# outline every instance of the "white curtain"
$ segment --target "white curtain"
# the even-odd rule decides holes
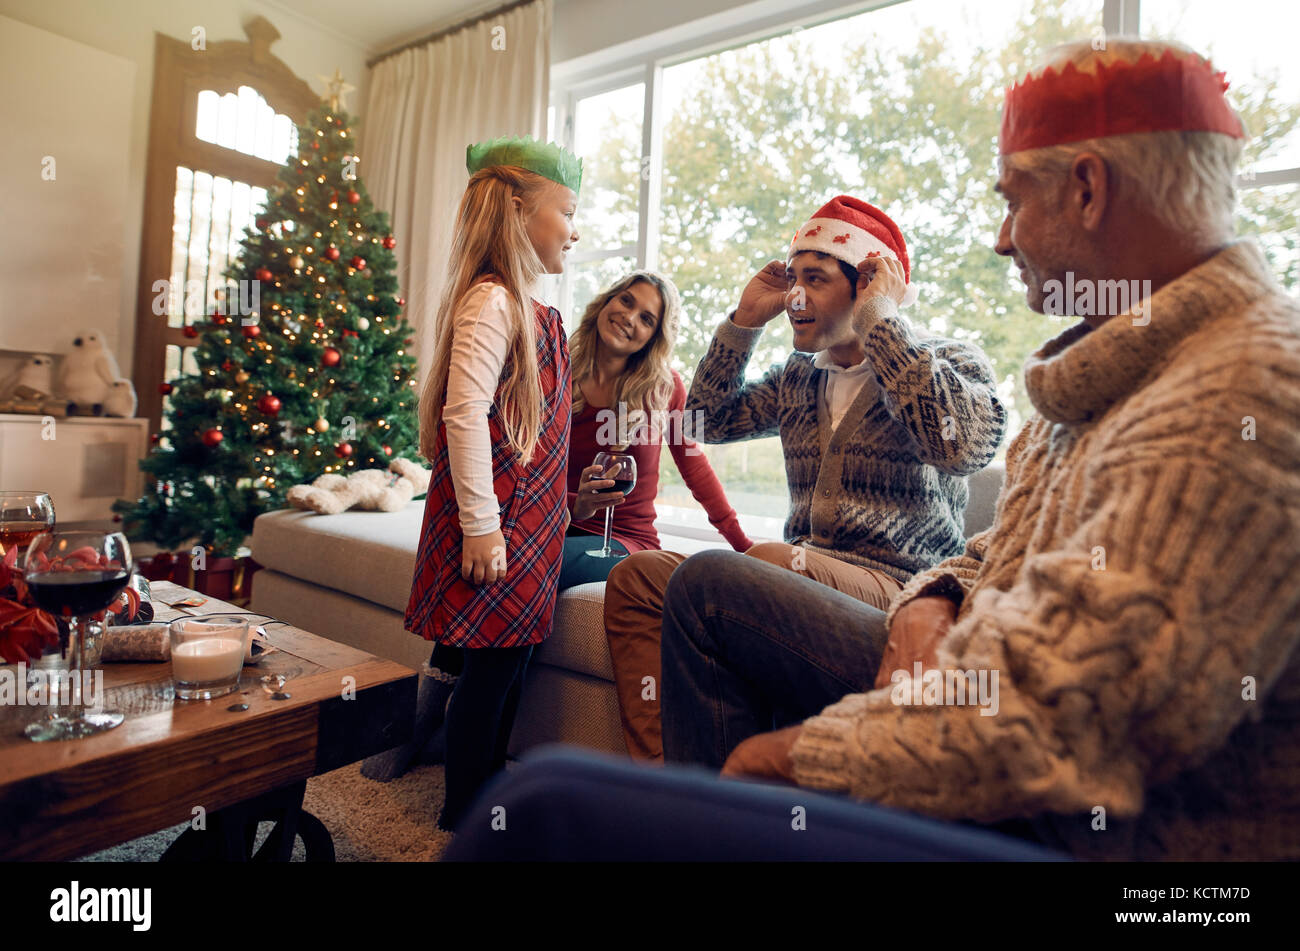
[[[466,145],[502,135],[528,135],[545,139],[549,88],[552,0],[540,0],[390,57],[374,66],[362,126],[360,173],[376,206],[390,212],[401,293],[406,299],[405,316],[415,327],[420,380],[431,365],[432,335],[428,331],[443,288],[455,212],[468,178],[465,163]]]

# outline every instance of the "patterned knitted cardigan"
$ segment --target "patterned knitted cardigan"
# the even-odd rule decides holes
[[[695,374],[685,407],[690,420],[703,413],[703,443],[722,443],[781,435],[791,505],[784,529],[785,541],[855,564],[880,570],[901,581],[962,550],[968,490],[965,475],[983,468],[993,458],[1005,430],[1006,412],[997,398],[993,374],[983,352],[975,345],[918,333],[886,297],[860,297],[855,316],[873,372],[832,433],[825,391],[827,371],[814,366],[812,354],[795,353],[755,382],[745,382],[746,366],[763,329],[739,327],[728,314]]]
[[[806,722],[792,753],[798,783],[939,817],[987,822],[1027,816],[1043,839],[1078,856],[1126,858],[1300,858],[1300,456],[1300,306],[1276,285],[1256,244],[1240,241],[1154,293],[1147,326],[1119,316],[1092,330],[1082,323],[1063,332],[1028,359],[1025,382],[1037,411],[1009,448],[1007,476],[991,529],[971,539],[965,553],[915,577],[892,603],[890,616],[920,594],[945,594],[960,602],[958,620],[939,649],[940,668],[999,671],[998,713],[984,717],[977,706],[905,704],[908,694],[888,688],[846,697]]]

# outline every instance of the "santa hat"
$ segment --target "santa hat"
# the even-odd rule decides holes
[[[823,253],[856,267],[869,256],[892,257],[902,264],[907,284],[902,306],[913,303],[917,298],[917,290],[910,280],[910,264],[904,239],[895,222],[879,209],[851,196],[839,195],[823,206],[794,234],[787,257],[787,263],[801,251],[814,251]]]

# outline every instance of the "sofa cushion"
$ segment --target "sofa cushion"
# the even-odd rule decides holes
[[[393,513],[353,511],[327,516],[299,510],[281,510],[263,514],[254,521],[251,555],[260,565],[323,587],[335,589],[404,613],[409,599],[424,504],[420,499]]]

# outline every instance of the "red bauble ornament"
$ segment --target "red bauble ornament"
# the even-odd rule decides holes
[[[257,325],[243,326],[242,333],[247,339],[254,339],[260,335],[260,327]]]
[[[255,223],[256,227],[260,230],[265,230],[269,221],[264,217],[259,217],[255,219]]]
[[[273,276],[272,272],[266,267],[260,267],[255,273],[256,279],[263,282],[269,282],[272,280]]]
[[[222,442],[224,437],[221,431],[217,429],[208,429],[202,435],[202,440],[204,444],[210,448],[215,447]]]
[[[344,338],[349,337],[358,337],[358,332],[354,330],[348,329],[342,329],[341,334]]]
[[[399,307],[404,307],[406,303],[405,298],[399,297],[397,299],[397,303]]]
[[[162,396],[170,395],[174,390],[174,386],[170,383],[165,382],[158,385],[158,391]]]
[[[360,200],[360,194],[354,190],[349,190],[346,197],[348,202],[352,204],[357,204]]]
[[[224,315],[214,313],[211,317],[212,322],[216,325],[220,326],[225,324],[227,319]]]
[[[326,347],[322,353],[321,362],[323,367],[334,367],[340,362],[342,355],[340,351],[333,347]]]
[[[340,252],[338,248],[334,247],[330,247],[325,251],[323,256],[330,261],[337,261],[340,256]]]
[[[386,456],[392,456],[392,447],[386,444],[382,446],[382,450]]]
[[[358,255],[351,258],[350,264],[353,268],[359,270],[365,268],[366,264],[366,259]]]
[[[228,360],[224,361],[221,366],[224,372],[230,372],[233,368],[233,364]]]
[[[319,144],[318,140],[312,140],[310,144],[310,148],[314,150],[319,150]]]
[[[200,335],[198,329],[192,325],[187,325],[182,330],[183,335],[187,338],[192,339],[196,338]]]
[[[325,328],[325,323],[322,318],[317,318],[314,325],[318,328]]]
[[[267,415],[276,415],[280,411],[282,404],[280,399],[272,394],[269,393],[259,398],[257,405],[258,410]]]
[[[336,445],[335,452],[340,458],[349,458],[353,453],[353,448],[351,444],[347,442]]]
[[[394,236],[388,235],[383,238],[382,243],[383,247],[387,249],[393,249],[396,245],[396,240]]]
[[[151,437],[151,444],[156,445],[160,444],[161,435],[158,433],[152,433],[150,439]]]

